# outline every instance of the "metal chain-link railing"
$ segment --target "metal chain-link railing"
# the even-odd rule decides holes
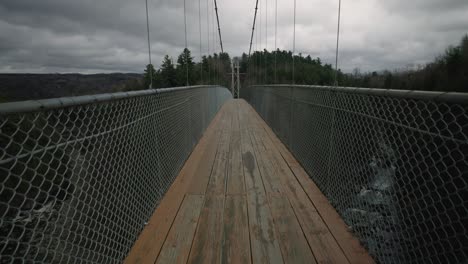
[[[281,140],[285,143],[356,235],[378,263],[468,263],[468,94],[400,91],[369,89],[279,85],[275,86],[254,86],[243,89],[242,94],[271,127]]]
[[[154,211],[158,203],[173,181],[199,139],[221,106],[231,95],[226,88],[215,86],[188,87],[43,100],[0,104],[0,263],[117,263],[122,261]]]

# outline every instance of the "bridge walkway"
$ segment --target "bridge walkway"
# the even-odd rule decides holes
[[[372,259],[350,232],[343,221],[297,161],[250,105],[243,100],[230,100],[221,109],[185,164],[175,181],[162,200],[131,250],[124,262],[128,263],[373,263]]]

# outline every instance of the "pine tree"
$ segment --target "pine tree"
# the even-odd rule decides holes
[[[145,88],[146,88],[150,89],[156,87],[154,86],[156,77],[156,72],[154,67],[152,64],[148,64],[144,72],[144,82]],[[151,82],[151,78],[152,76],[152,80]]]
[[[166,88],[170,87],[174,87],[177,85],[176,74],[176,70],[173,63],[171,58],[167,55],[165,55],[160,71],[161,81],[161,86]]]

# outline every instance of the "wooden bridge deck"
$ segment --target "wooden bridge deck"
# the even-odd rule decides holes
[[[344,223],[303,169],[251,106],[242,100],[232,100],[224,105],[193,152],[138,239],[125,261],[129,263],[372,263],[373,261],[359,243],[348,231]]]

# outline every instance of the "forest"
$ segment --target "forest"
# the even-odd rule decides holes
[[[411,90],[445,91],[468,92],[468,35],[465,35],[457,45],[448,47],[445,52],[426,65],[422,65],[415,69],[400,69],[368,72],[363,73],[357,68],[351,73],[343,73],[340,69],[336,74],[333,65],[325,63],[319,58],[314,58],[300,54],[294,54],[290,51],[282,50],[270,51],[266,50],[253,52],[250,57],[245,53],[239,58],[241,69],[243,86],[259,84],[292,84],[294,71],[294,83],[301,85],[334,85],[336,75],[338,86]],[[152,88],[158,88],[205,84],[218,84],[230,87],[231,58],[228,53],[217,53],[207,56],[203,56],[200,62],[195,63],[190,50],[186,49],[177,57],[175,64],[172,58],[166,55],[159,69],[155,69],[152,65],[146,65],[144,87],[149,87],[152,79]],[[294,59],[294,68],[292,67]]]

